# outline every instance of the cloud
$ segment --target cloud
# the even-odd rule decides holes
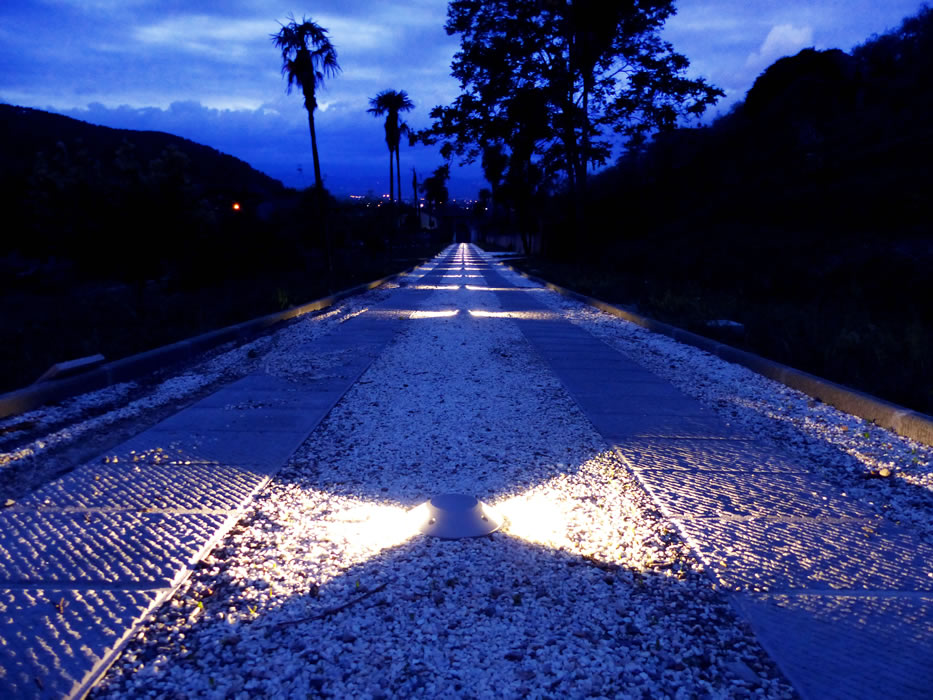
[[[758,70],[765,68],[779,58],[797,53],[802,49],[813,45],[813,29],[809,26],[797,27],[790,24],[781,24],[772,27],[758,51],[754,52],[748,56],[746,63],[747,68]]]

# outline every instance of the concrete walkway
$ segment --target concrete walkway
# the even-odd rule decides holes
[[[310,343],[308,352],[327,360],[320,371],[292,381],[263,374],[250,375],[224,388],[0,512],[0,697],[82,697],[112,662],[137,625],[176,590],[196,564],[233,525],[254,494],[262,488],[392,339],[412,310],[418,308],[431,291],[401,287],[387,301],[343,323],[338,331]],[[420,278],[420,287],[441,283],[443,259],[434,272],[423,268],[407,279]]]
[[[715,583],[727,589],[774,659],[805,698],[929,697],[933,682],[933,551],[903,529],[881,521],[780,454],[769,453],[707,409],[542,304],[533,293],[508,283],[483,255],[455,248],[417,286],[443,284],[448,265],[476,275],[471,284],[496,291],[503,307],[606,440],[619,452],[706,565]],[[381,305],[347,321],[339,331],[313,342],[308,349],[330,359],[327,369],[294,382],[257,374],[236,382],[0,513],[0,696],[78,697],[89,689],[147,613],[170,596],[200,558],[233,525],[253,494],[263,487],[393,337],[411,310],[423,303],[430,290],[400,288]]]

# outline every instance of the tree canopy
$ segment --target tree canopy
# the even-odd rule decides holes
[[[673,0],[626,0],[618,3],[601,0],[452,0],[448,7],[447,34],[460,36],[460,49],[455,55],[451,72],[460,82],[461,93],[450,106],[437,106],[432,112],[434,123],[424,139],[445,141],[445,155],[457,155],[469,163],[479,159],[495,193],[504,181],[523,181],[528,186],[560,180],[573,192],[584,184],[589,168],[606,164],[612,155],[614,137],[638,143],[654,130],[674,127],[682,116],[699,115],[725,93],[702,80],[685,77],[689,62],[658,34],[674,11]]]

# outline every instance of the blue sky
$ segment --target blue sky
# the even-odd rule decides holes
[[[337,195],[388,191],[388,158],[381,121],[366,113],[368,99],[384,89],[406,90],[417,106],[407,119],[416,128],[427,126],[430,108],[453,101],[458,89],[448,70],[458,42],[443,31],[447,3],[441,0],[320,0],[306,4],[261,0],[4,0],[0,5],[0,102],[45,109],[107,126],[167,131],[230,153],[291,186],[311,184],[313,176],[307,121],[300,94],[286,95],[279,55],[268,38],[290,14],[307,16],[329,30],[343,70],[319,95],[320,109],[316,117],[322,168],[327,186]],[[893,28],[923,5],[917,0],[679,0],[677,15],[668,22],[664,36],[692,62],[691,70],[726,90],[728,96],[713,112],[724,111],[745,93],[759,73],[776,59],[806,47],[850,49],[872,35]],[[435,149],[422,146],[402,149],[402,193],[410,197],[411,167],[417,167],[421,178],[443,162]],[[453,196],[470,197],[484,184],[479,169],[453,168],[450,186]]]

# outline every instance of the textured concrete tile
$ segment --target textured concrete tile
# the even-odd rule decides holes
[[[84,680],[93,676],[94,670],[106,662],[110,653],[130,630],[131,626],[147,613],[159,595],[159,591],[86,590],[82,591],[46,588],[25,590],[0,589],[0,698],[62,698],[78,691]]]
[[[751,516],[809,518],[820,517],[873,517],[873,513],[853,499],[844,496],[824,482],[806,474],[780,473],[739,473],[644,470],[639,472],[639,479],[661,505],[666,515],[676,518]]]
[[[623,394],[595,393],[582,393],[572,392],[587,413],[613,415],[650,417],[655,416],[668,416],[701,417],[718,422],[718,416],[698,402],[683,395],[659,395],[635,396]]]
[[[194,404],[198,407],[230,407],[243,405],[270,408],[290,408],[303,407],[318,408],[331,405],[346,390],[347,380],[334,378],[322,370],[320,379],[311,379],[301,383],[265,374],[250,374]]]
[[[143,510],[147,509],[170,510],[234,510],[249,499],[268,479],[266,475],[248,469],[217,464],[182,462],[170,459],[163,451],[137,455],[131,461],[106,462],[100,461],[84,465],[34,492],[17,503],[14,509],[65,508]]]
[[[927,699],[933,691],[933,596],[759,595],[740,595],[736,597],[737,606],[750,622],[759,639],[804,698],[851,700],[876,700],[880,698]]]
[[[92,587],[104,585],[139,587],[166,587],[171,585],[195,554],[199,552],[229,516],[225,515],[174,515],[123,513],[42,513],[7,510],[0,512],[0,584],[80,584]]]
[[[231,403],[221,407],[206,406],[192,406],[163,421],[150,430],[158,432],[175,432],[186,430],[196,433],[211,431],[254,433],[271,432],[297,433],[301,432],[308,433],[318,424],[330,408],[330,404],[308,407],[290,407],[286,408],[270,407],[248,401]]]
[[[766,450],[751,441],[672,439],[646,439],[634,438],[617,443],[617,448],[627,463],[637,470],[693,470],[735,472],[802,472],[807,471],[784,455]]]
[[[843,522],[777,522],[762,520],[735,521],[707,519],[675,520],[690,542],[725,586],[733,590],[766,591],[780,592],[791,589],[830,590],[933,591],[933,549],[905,530],[880,521],[854,520]]]
[[[581,399],[618,399],[623,402],[639,399],[638,404],[654,400],[667,401],[680,401],[685,396],[669,384],[658,381],[653,381],[647,377],[633,375],[629,376],[617,373],[606,373],[601,376],[590,372],[574,372],[565,379],[565,386],[572,387],[573,393]],[[559,373],[563,380],[565,374]]]
[[[151,430],[141,434],[106,453],[106,457],[131,460],[137,455],[154,451],[162,451],[175,461],[221,464],[265,474],[276,472],[310,433],[311,429],[300,432],[262,432],[192,431],[180,427],[174,431],[162,430]]]
[[[674,416],[670,415],[646,416],[619,413],[593,412],[582,406],[585,413],[600,433],[613,445],[618,445],[633,438],[660,438],[673,439],[682,438],[705,439],[741,439],[745,436],[740,430],[722,422],[719,418],[713,415],[703,416]]]

